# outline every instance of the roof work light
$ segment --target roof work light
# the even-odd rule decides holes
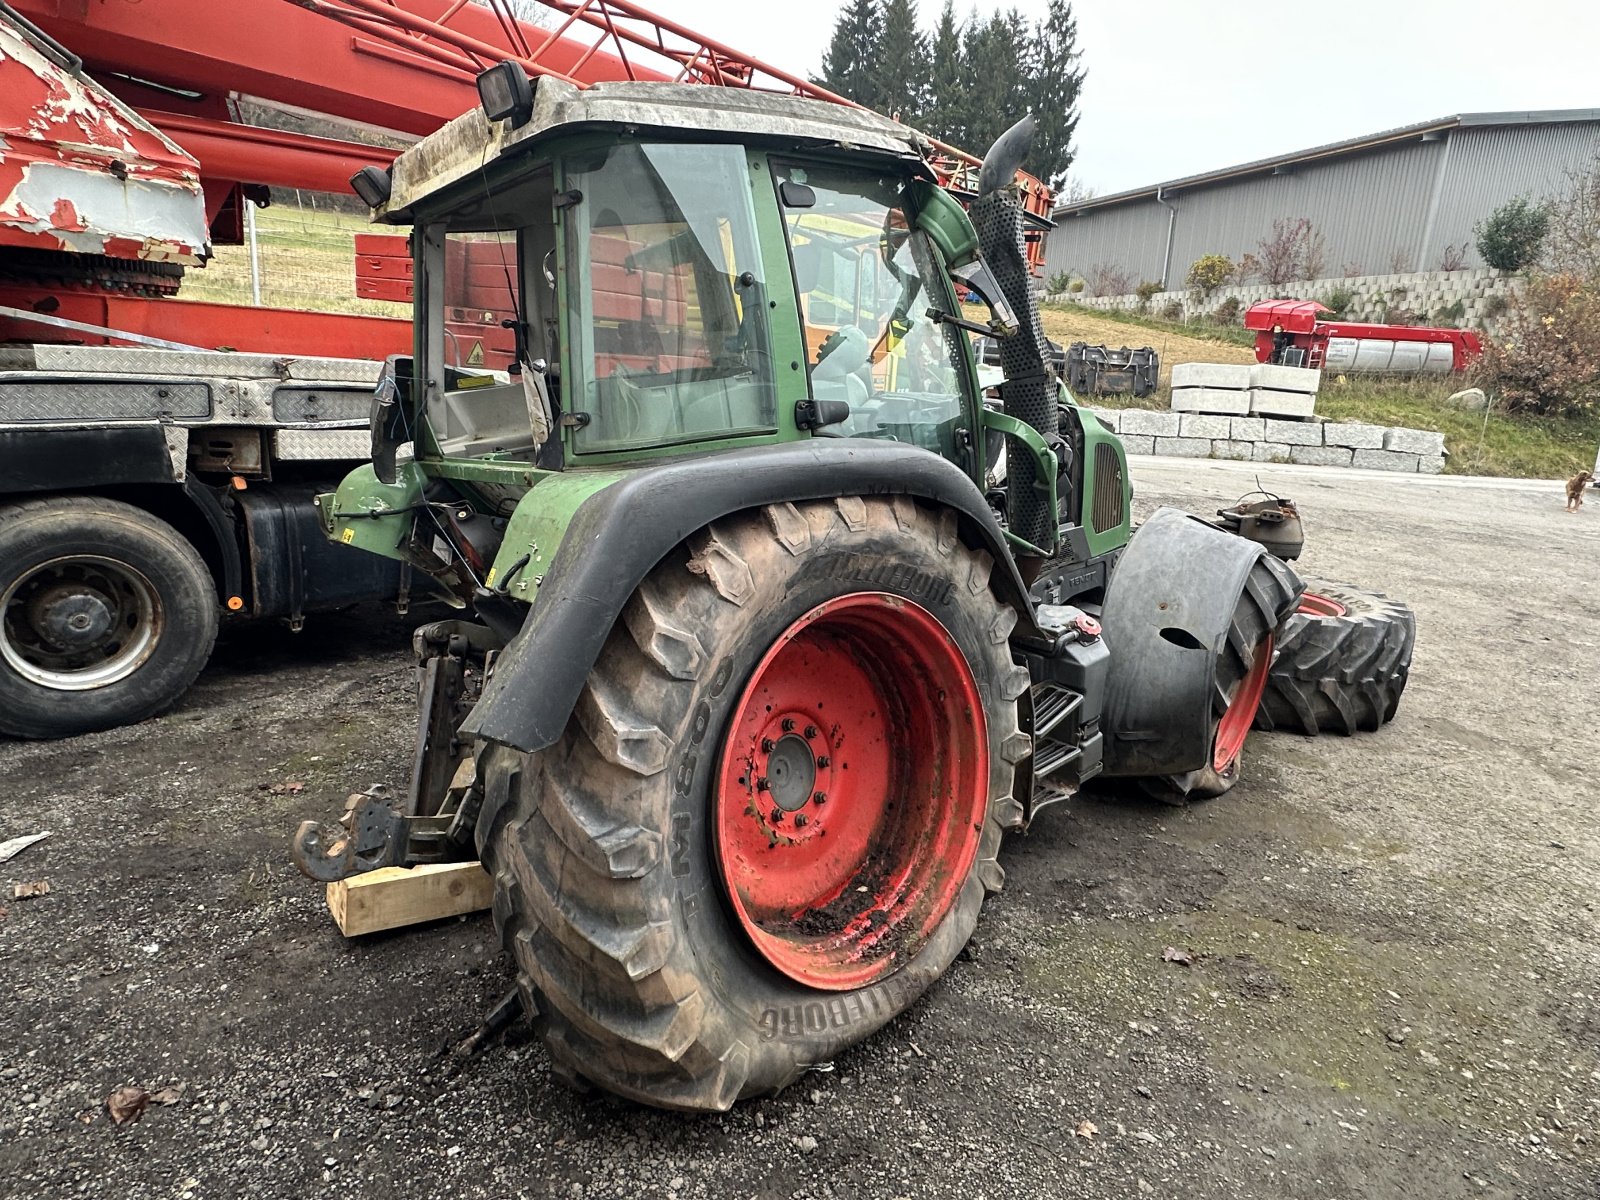
[[[514,60],[505,60],[481,72],[475,79],[482,108],[489,121],[494,122],[510,118],[513,128],[522,125],[531,117],[533,104],[533,84],[523,67]]]

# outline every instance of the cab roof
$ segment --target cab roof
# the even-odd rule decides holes
[[[374,214],[377,220],[398,224],[410,223],[414,206],[502,157],[539,140],[584,129],[661,130],[680,140],[685,134],[701,134],[719,140],[745,136],[868,151],[911,159],[923,159],[933,147],[922,133],[869,110],[756,90],[669,83],[602,83],[583,89],[550,77],[536,79],[531,119],[514,129],[505,121],[491,123],[479,108],[473,108],[402,153],[393,164],[391,198]]]

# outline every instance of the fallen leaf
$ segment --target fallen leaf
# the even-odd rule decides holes
[[[36,881],[19,883],[14,886],[13,893],[13,899],[27,899],[46,895],[51,891],[48,881]]]
[[[1163,961],[1175,963],[1186,967],[1193,966],[1193,953],[1187,949],[1182,949],[1172,946],[1167,946],[1164,950],[1162,956]]]
[[[272,784],[268,790],[274,794],[298,795],[303,791],[306,785],[301,781],[287,781],[279,783]]]
[[[1090,1120],[1086,1119],[1079,1123],[1074,1132],[1076,1136],[1091,1139],[1099,1134],[1098,1126]]]
[[[116,1125],[121,1125],[139,1120],[142,1116],[151,1099],[150,1094],[143,1088],[130,1086],[117,1089],[106,1101],[106,1107],[111,1118]]]
[[[3,921],[9,917],[9,909],[3,906],[0,906],[0,921]]]
[[[160,1089],[150,1094],[149,1099],[151,1103],[166,1106],[176,1103],[182,1097],[184,1090],[183,1085],[172,1085]]]
[[[52,836],[52,831],[47,830],[36,834],[19,836],[0,843],[0,863],[4,863],[10,860],[34,844]]]

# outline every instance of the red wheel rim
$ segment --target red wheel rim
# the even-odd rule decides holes
[[[956,904],[977,855],[988,796],[988,742],[983,708],[971,670],[949,632],[926,610],[898,596],[866,591],[838,597],[811,609],[783,632],[756,666],[730,720],[717,779],[713,833],[720,876],[733,911],[757,951],[782,974],[812,988],[847,991],[881,979],[915,956]]]
[[[1330,597],[1316,593],[1304,592],[1296,610],[1299,614],[1310,616],[1335,618],[1344,616],[1348,611],[1346,606]]]
[[[1259,707],[1273,660],[1274,640],[1270,633],[1259,645],[1250,670],[1235,691],[1219,723],[1214,743],[1213,769],[1224,774],[1236,763]]]

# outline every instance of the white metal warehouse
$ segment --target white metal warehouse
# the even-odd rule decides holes
[[[1236,260],[1270,234],[1275,219],[1309,218],[1324,240],[1325,276],[1438,269],[1447,247],[1466,245],[1464,266],[1483,266],[1474,246],[1473,226],[1506,200],[1523,194],[1537,199],[1564,189],[1569,171],[1592,162],[1600,145],[1600,109],[1461,114],[1058,207],[1047,244],[1046,276],[1066,271],[1082,276],[1099,264],[1125,273],[1130,280],[1164,281],[1169,288],[1182,288],[1189,265],[1203,254],[1220,253]]]

